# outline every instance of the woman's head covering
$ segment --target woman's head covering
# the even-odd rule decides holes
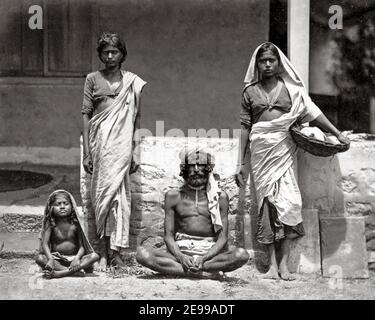
[[[72,213],[70,218],[75,222],[78,221],[77,215],[78,213],[76,202],[73,196],[68,192],[64,190],[60,189],[61,190],[56,190],[50,194],[47,200],[44,211],[43,223],[43,227],[46,228],[48,224],[49,225],[55,226],[53,214],[53,205],[58,194],[63,194],[68,197],[71,204],[71,207]]]
[[[50,194],[47,200],[44,211],[44,215],[42,225],[42,229],[39,236],[40,243],[39,252],[43,253],[42,243],[43,239],[46,229],[50,226],[54,227],[54,222],[51,226],[51,218],[53,219],[52,214],[53,207],[53,203],[57,194],[65,194],[69,199],[71,203],[72,211],[72,218],[73,222],[78,223],[79,229],[82,234],[83,243],[85,250],[85,255],[94,252],[94,251],[86,236],[84,232],[82,217],[79,214],[78,208],[75,200],[71,193],[65,190],[60,189],[56,190]]]
[[[279,63],[280,72],[278,76],[281,77],[289,93],[293,104],[303,107],[306,106],[307,108],[306,116],[300,122],[308,122],[314,120],[317,116],[321,114],[320,110],[310,98],[302,79],[289,60],[277,46],[270,42],[265,42],[258,46],[255,50],[252,56],[244,79],[245,89],[249,86],[261,80],[258,69],[256,64],[256,60],[258,52],[264,45],[271,45],[276,48],[280,58]],[[302,114],[303,108],[299,108],[299,112]]]
[[[284,54],[277,46],[270,42],[265,42],[258,46],[255,50],[251,58],[244,80],[245,84],[252,84],[259,81],[260,77],[256,63],[256,60],[258,52],[264,45],[271,45],[276,48],[280,58],[279,62],[280,72],[279,76],[283,78],[284,82],[286,80],[300,86],[304,86],[302,79],[292,65],[288,58]]]

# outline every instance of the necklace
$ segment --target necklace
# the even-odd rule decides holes
[[[206,186],[204,185],[199,187],[195,187],[188,185],[189,188],[193,190],[195,190],[195,206],[198,210],[198,203],[199,195],[199,191],[204,189]]]

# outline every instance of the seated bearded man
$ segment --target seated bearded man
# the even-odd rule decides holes
[[[244,248],[228,247],[228,216],[229,200],[227,194],[219,189],[213,175],[214,160],[211,154],[197,149],[185,149],[179,154],[182,162],[180,166],[181,170],[180,175],[185,179],[185,184],[178,190],[171,190],[166,193],[165,200],[165,219],[164,226],[165,235],[164,239],[167,248],[154,249],[139,247],[137,253],[137,262],[155,271],[165,274],[177,276],[185,276],[205,278],[218,278],[225,272],[230,272],[247,263],[249,256]]]

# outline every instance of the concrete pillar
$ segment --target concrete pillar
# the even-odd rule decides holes
[[[288,0],[288,56],[292,64],[302,78],[308,93],[309,77],[309,54],[310,32],[309,23],[310,25],[310,0]],[[298,179],[301,185],[301,183],[305,177],[298,174]],[[301,166],[300,154],[298,157],[298,167]],[[303,194],[303,188],[301,190]]]
[[[309,36],[310,31],[309,27],[310,21],[310,0],[288,0],[288,56],[294,66],[302,78],[308,91],[309,79],[309,45],[310,41]]]
[[[307,92],[309,92],[309,56],[310,34],[310,0],[288,0],[288,56],[291,62],[301,77],[305,85]],[[294,241],[291,249],[291,253],[289,261],[289,267],[292,272],[299,272],[310,273],[319,272],[321,268],[319,238],[318,210],[308,210],[304,209],[302,213],[306,232],[306,236],[298,241]],[[300,153],[298,156],[298,177],[302,195],[307,194],[303,183],[306,178],[304,174],[299,174],[304,172],[303,163]],[[306,198],[302,203],[306,204]]]
[[[298,239],[292,242],[290,255],[288,263],[290,272],[307,273],[319,273],[321,269],[320,237],[319,230],[319,223],[318,210],[314,209],[304,209],[302,212],[303,223],[305,232],[305,236]]]

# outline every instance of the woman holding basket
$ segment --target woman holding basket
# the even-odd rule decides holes
[[[265,277],[273,279],[281,278],[285,280],[294,280],[288,269],[289,246],[291,240],[304,235],[302,220],[302,201],[296,175],[297,147],[292,138],[289,129],[295,123],[311,122],[324,131],[332,133],[341,143],[350,144],[349,140],[339,132],[311,100],[300,77],[288,59],[279,48],[270,42],[266,42],[256,48],[252,56],[245,78],[245,87],[243,92],[240,117],[241,125],[241,169],[236,175],[237,184],[242,187],[244,183],[245,154],[248,146],[251,154],[251,168],[253,175],[256,192],[258,208],[257,235],[258,242],[266,245],[270,256],[271,266]],[[281,259],[277,264],[276,253],[280,249]]]

